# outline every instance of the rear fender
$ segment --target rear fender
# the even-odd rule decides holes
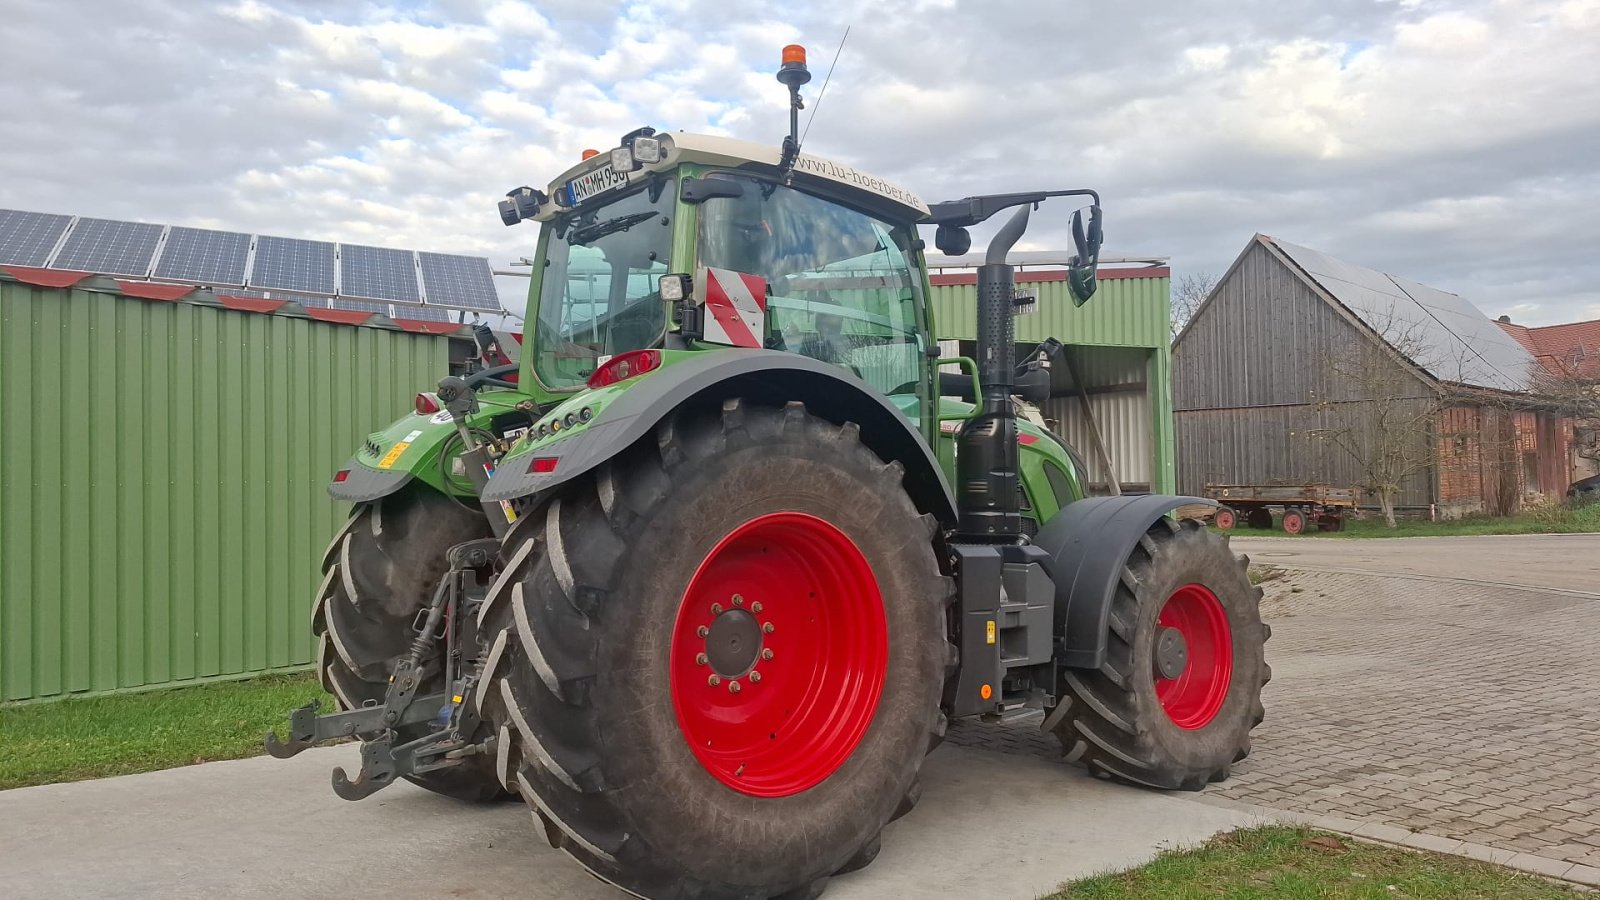
[[[1161,495],[1127,495],[1084,499],[1070,504],[1042,528],[1034,543],[1050,554],[1046,567],[1056,587],[1055,629],[1064,641],[1056,660],[1066,667],[1091,669],[1100,667],[1105,660],[1109,610],[1126,560],[1150,526],[1176,507],[1196,504],[1215,507],[1215,502],[1199,498]]]
[[[687,404],[710,405],[738,397],[756,403],[779,406],[796,400],[805,404],[809,413],[839,424],[852,422],[859,426],[861,441],[883,459],[902,463],[905,486],[916,506],[952,528],[955,522],[955,502],[933,453],[917,429],[890,401],[854,376],[834,366],[795,354],[763,349],[729,350],[695,352],[692,357],[626,382],[627,389],[609,400],[590,424],[565,439],[542,444],[536,451],[515,451],[502,461],[484,493],[484,501],[512,500],[550,490],[592,471],[651,433],[671,413]],[[534,472],[534,458],[550,470]]]

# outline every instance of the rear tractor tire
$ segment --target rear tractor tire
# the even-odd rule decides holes
[[[486,628],[496,634],[478,703],[500,733],[502,777],[527,800],[546,838],[604,880],[646,898],[811,898],[821,892],[830,876],[865,866],[877,855],[882,827],[915,802],[922,759],[945,729],[938,703],[955,654],[945,637],[945,609],[955,594],[933,551],[934,520],[918,513],[902,486],[902,467],[885,463],[860,443],[855,425],[840,427],[808,414],[798,402],[779,409],[727,401],[719,411],[681,412],[596,472],[564,487],[506,538],[507,569],[485,602]]]
[[[1248,558],[1235,558],[1222,535],[1208,532],[1196,522],[1162,518],[1148,529],[1127,558],[1110,610],[1106,660],[1098,670],[1065,670],[1059,696],[1068,708],[1049,716],[1069,758],[1098,775],[1158,789],[1198,790],[1228,777],[1231,765],[1249,755],[1251,730],[1264,719],[1260,690],[1271,675],[1262,650],[1271,628],[1261,621],[1258,607],[1262,592],[1247,577]]]
[[[327,549],[323,562],[324,576],[313,611],[313,633],[318,637],[318,669],[323,687],[346,710],[384,699],[395,662],[410,650],[416,613],[427,605],[447,567],[446,550],[456,543],[491,536],[485,517],[428,488],[414,487],[358,508]],[[407,778],[436,793],[467,801],[486,801],[505,794],[491,762],[476,756],[457,766]],[[442,689],[442,667],[433,664],[420,694]],[[423,723],[400,729],[401,739],[420,737],[428,728]]]

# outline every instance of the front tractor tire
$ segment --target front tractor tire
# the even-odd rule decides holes
[[[1126,559],[1110,610],[1106,660],[1098,670],[1064,669],[1060,706],[1048,717],[1068,756],[1097,775],[1158,789],[1198,790],[1229,777],[1230,767],[1250,753],[1250,731],[1264,719],[1260,688],[1271,678],[1262,648],[1271,631],[1258,614],[1262,591],[1249,582],[1246,559],[1233,556],[1223,536],[1206,531],[1197,521],[1162,518],[1148,529]]]
[[[878,852],[882,827],[916,802],[921,761],[944,731],[939,699],[954,652],[945,637],[945,609],[955,593],[934,555],[934,520],[917,512],[902,486],[902,467],[884,462],[860,443],[855,426],[828,424],[795,402],[780,410],[731,400],[721,408],[675,414],[649,439],[550,498],[506,539],[507,570],[491,590],[484,612],[494,640],[478,702],[499,731],[501,776],[527,800],[546,838],[604,880],[647,898],[813,898],[831,876],[867,865]]]
[[[383,700],[395,662],[409,651],[417,612],[426,606],[448,566],[446,551],[456,543],[491,536],[484,516],[431,489],[417,487],[359,507],[331,543],[323,559],[324,576],[313,611],[313,633],[318,637],[318,669],[323,687],[344,711]],[[421,787],[462,801],[484,801],[505,795],[491,762],[475,756],[460,765],[406,778]],[[427,676],[421,694],[442,689],[443,674],[437,658],[425,661]],[[399,729],[402,741],[420,737],[427,731],[426,723]]]

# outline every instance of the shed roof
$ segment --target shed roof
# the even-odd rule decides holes
[[[338,325],[373,327],[427,334],[472,337],[471,328],[459,322],[404,318],[411,308],[397,303],[392,317],[386,304],[382,309],[338,309],[329,307],[323,298],[293,296],[266,298],[244,291],[234,293],[197,286],[122,279],[94,273],[7,265],[0,265],[0,282],[13,281],[37,287],[82,290],[153,302],[182,302],[205,306],[216,306],[242,312],[312,319]]]
[[[1585,379],[1600,379],[1600,319],[1547,326],[1529,327],[1510,322],[1507,316],[1496,321],[1499,327],[1533,354],[1548,372],[1559,377],[1575,377]]]
[[[1464,298],[1408,279],[1345,262],[1315,250],[1259,234],[1255,239],[1280,251],[1300,269],[1300,274],[1324,291],[1419,368],[1440,381],[1471,387],[1517,392],[1533,390],[1537,364],[1532,353]]]

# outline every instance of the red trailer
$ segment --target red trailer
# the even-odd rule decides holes
[[[1356,508],[1360,492],[1353,488],[1338,488],[1326,485],[1208,485],[1204,496],[1221,504],[1213,513],[1213,523],[1221,530],[1232,530],[1241,522],[1253,528],[1269,530],[1274,527],[1275,513],[1284,531],[1290,534],[1299,534],[1313,526],[1322,531],[1342,531],[1346,517]]]

